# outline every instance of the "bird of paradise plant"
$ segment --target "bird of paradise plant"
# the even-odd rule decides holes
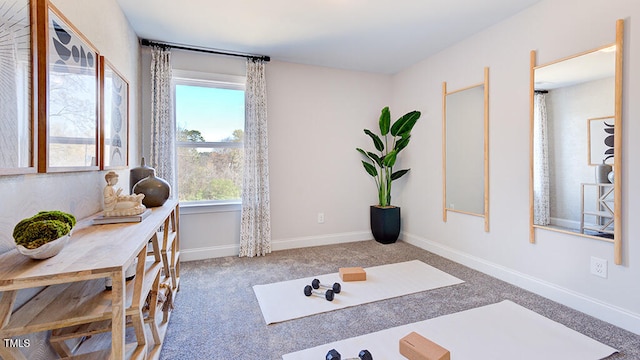
[[[393,172],[393,169],[398,155],[409,143],[412,129],[422,114],[418,111],[412,111],[407,113],[391,124],[391,119],[389,107],[384,107],[381,112],[379,122],[380,136],[365,128],[363,132],[372,139],[374,146],[378,153],[366,151],[360,148],[355,149],[368,159],[361,161],[367,173],[375,179],[376,186],[378,190],[378,206],[383,207],[387,207],[391,206],[391,192],[392,182],[408,173],[410,169],[404,169]]]

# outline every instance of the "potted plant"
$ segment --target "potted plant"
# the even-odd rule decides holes
[[[384,244],[394,243],[398,238],[400,231],[400,207],[391,205],[391,186],[393,181],[405,175],[411,169],[393,170],[398,155],[409,143],[412,129],[422,114],[418,111],[410,111],[391,124],[389,107],[384,107],[381,112],[379,123],[380,136],[367,129],[363,132],[371,138],[377,153],[365,151],[359,147],[355,149],[368,159],[361,161],[367,173],[373,177],[378,191],[378,204],[370,206],[370,218],[372,234],[377,241]]]

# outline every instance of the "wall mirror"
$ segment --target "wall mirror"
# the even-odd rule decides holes
[[[2,52],[0,60],[0,174],[17,174],[35,172],[35,159],[36,147],[35,134],[37,133],[34,100],[35,94],[34,87],[37,64],[33,56],[36,45],[35,28],[36,13],[35,1],[23,0],[0,1],[0,48]]]
[[[614,260],[616,264],[621,264],[621,188],[622,120],[621,116],[623,20],[618,20],[616,27],[616,42],[598,48],[542,65],[536,65],[536,52],[531,51],[531,143],[530,220],[531,226],[530,241],[535,243],[535,228],[542,228],[614,243]]]
[[[489,231],[489,209],[488,150],[488,68],[484,68],[484,82],[453,91],[447,91],[447,83],[443,81],[443,211],[443,221],[447,222],[447,212],[454,212],[477,216],[484,217],[485,231]]]

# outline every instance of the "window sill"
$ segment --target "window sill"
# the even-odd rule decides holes
[[[213,213],[222,212],[237,212],[241,211],[242,205],[241,201],[221,201],[217,202],[202,202],[180,203],[180,214],[186,215],[193,214]]]

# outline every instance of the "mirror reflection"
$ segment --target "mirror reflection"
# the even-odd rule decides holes
[[[447,221],[447,211],[485,217],[485,231],[488,231],[488,182],[486,178],[488,169],[486,152],[488,111],[487,100],[488,75],[485,73],[485,82],[447,93],[445,82],[443,86],[443,102],[444,182],[443,217]]]
[[[534,224],[611,240],[614,233],[614,194],[615,172],[613,168],[614,159],[615,101],[615,46],[600,49],[545,66],[535,68],[534,74],[533,173]]]

